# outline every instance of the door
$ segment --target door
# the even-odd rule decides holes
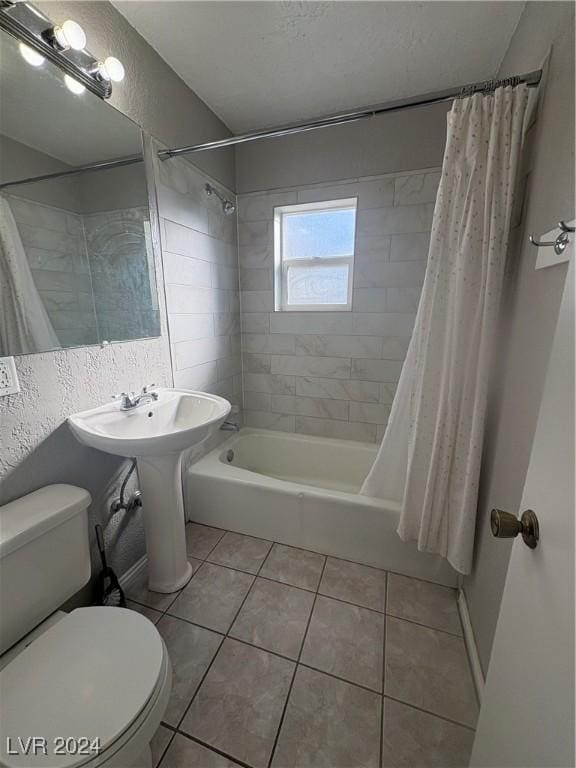
[[[519,536],[514,543],[501,606],[470,766],[486,768],[516,766],[524,768],[574,767],[574,600],[575,534],[574,475],[575,471],[574,438],[574,261],[572,257],[565,285],[520,511],[532,508],[539,518],[540,541],[536,549],[529,549]]]

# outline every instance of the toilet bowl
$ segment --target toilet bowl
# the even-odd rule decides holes
[[[88,554],[87,524],[78,525],[78,519],[85,516],[90,497],[85,491],[68,486],[51,486],[0,509],[0,639],[2,651],[15,636],[20,639],[0,656],[0,765],[10,768],[67,768],[107,766],[111,768],[151,768],[150,742],[166,709],[171,689],[171,666],[166,647],[155,626],[147,618],[131,610],[113,607],[85,607],[65,613],[53,609],[62,605],[64,592],[76,592],[85,578],[85,563],[75,547]],[[30,569],[20,584],[12,579],[18,574],[22,577],[26,564]],[[44,551],[41,545],[49,537],[51,546]],[[34,549],[34,560],[30,560],[30,548]]]

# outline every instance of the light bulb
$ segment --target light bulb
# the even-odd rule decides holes
[[[66,86],[71,92],[77,95],[82,94],[86,90],[84,85],[77,81],[77,80],[66,74],[65,73],[64,79]]]
[[[101,80],[118,82],[122,81],[125,75],[125,71],[121,62],[114,57],[111,56],[106,58],[104,62],[97,62],[96,70]]]
[[[86,44],[86,36],[81,26],[75,21],[68,19],[60,26],[55,26],[53,30],[54,37],[59,46],[62,50],[66,50],[70,48],[74,50],[82,50]]]
[[[124,67],[118,59],[112,56],[108,56],[103,63],[103,68],[109,77],[105,78],[115,82],[119,82],[123,80],[125,75]]]
[[[35,50],[24,43],[19,43],[19,49],[22,56],[29,64],[35,67],[41,66],[45,62],[45,58],[39,53]]]

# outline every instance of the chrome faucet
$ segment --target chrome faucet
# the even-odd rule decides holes
[[[139,394],[132,392],[129,393],[123,392],[118,395],[113,395],[112,400],[120,399],[120,410],[130,410],[144,403],[158,400],[159,396],[157,392],[150,392],[148,388],[156,385],[153,384],[144,386]]]

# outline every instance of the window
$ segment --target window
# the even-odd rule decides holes
[[[274,212],[275,286],[275,311],[351,311],[357,198],[348,199],[277,207]]]

